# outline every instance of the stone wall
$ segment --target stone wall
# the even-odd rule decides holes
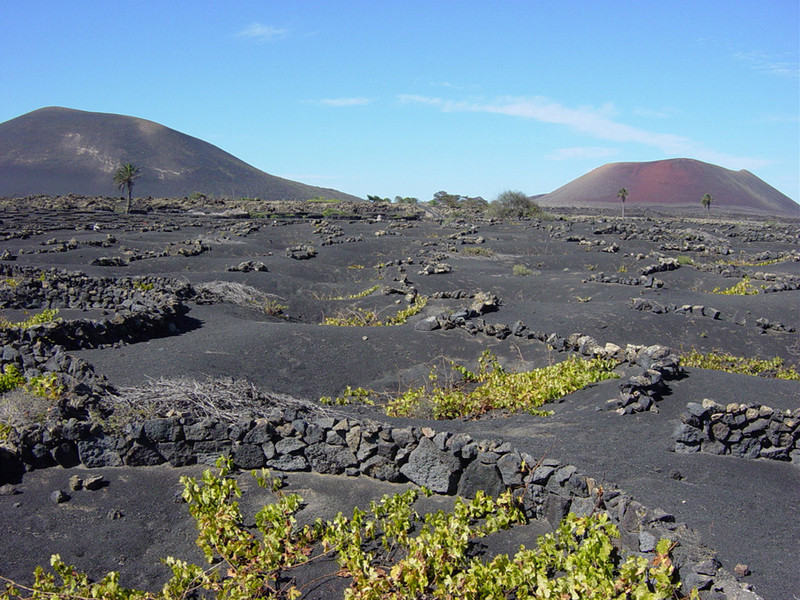
[[[730,317],[726,316],[719,310],[710,306],[685,304],[681,305],[670,303],[664,304],[654,300],[640,297],[631,298],[630,307],[635,310],[660,314],[674,313],[694,317],[704,317],[712,319],[732,322],[738,325],[748,325],[748,320],[746,316],[737,314]],[[771,321],[765,318],[759,318],[751,321],[764,332],[768,330],[783,332],[795,332],[795,328],[776,321]]]
[[[800,409],[778,411],[764,405],[731,403],[725,406],[704,398],[701,403],[689,403],[674,433],[674,451],[679,452],[705,452],[720,455],[730,455],[749,459],[762,458],[787,461],[800,464]]]
[[[740,589],[709,551],[696,543],[692,532],[672,515],[643,506],[608,481],[602,483],[580,472],[576,467],[553,459],[536,457],[516,451],[510,444],[489,440],[476,440],[464,433],[437,432],[427,427],[399,427],[332,414],[317,414],[312,409],[276,407],[266,417],[241,419],[231,422],[215,419],[201,419],[188,415],[149,419],[125,425],[120,431],[108,430],[101,424],[73,418],[54,426],[32,425],[20,432],[16,451],[0,448],[0,476],[48,466],[144,466],[168,463],[176,467],[196,463],[211,464],[221,455],[231,455],[235,466],[243,470],[265,467],[284,472],[305,471],[352,476],[365,476],[392,482],[412,482],[438,493],[473,497],[478,489],[494,496],[510,487],[521,501],[529,518],[545,519],[554,526],[569,512],[584,516],[598,510],[606,511],[620,530],[622,546],[629,552],[653,554],[657,540],[664,536],[681,543],[674,550],[674,561],[684,585],[709,590]]]

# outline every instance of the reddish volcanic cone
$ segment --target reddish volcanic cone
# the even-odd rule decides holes
[[[624,187],[629,191],[626,207],[675,208],[688,208],[701,210],[701,198],[707,193],[713,196],[711,211],[717,210],[800,216],[800,205],[765,182],[746,170],[736,171],[691,159],[671,159],[651,162],[631,162],[606,164],[537,199],[544,206],[560,207],[620,204],[617,192]]]

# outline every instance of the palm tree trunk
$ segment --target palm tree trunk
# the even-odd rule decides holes
[[[131,186],[128,186],[127,191],[128,191],[128,195],[126,209],[126,214],[129,214],[131,209],[132,200],[131,195]]]

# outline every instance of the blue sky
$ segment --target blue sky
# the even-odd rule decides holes
[[[427,201],[438,190],[491,199],[506,188],[533,194],[548,192],[607,162],[694,158],[732,169],[748,169],[796,201],[800,198],[800,78],[798,69],[800,10],[798,0],[608,1],[348,1],[112,2],[0,0],[0,122],[48,105],[144,117],[210,142],[268,173],[361,196],[414,196]]]

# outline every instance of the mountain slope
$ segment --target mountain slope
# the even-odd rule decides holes
[[[620,204],[617,192],[624,187],[629,191],[626,207],[642,206],[666,208],[700,208],[700,200],[706,192],[713,196],[712,211],[716,208],[738,211],[800,216],[800,206],[776,189],[746,170],[736,171],[691,159],[671,159],[651,162],[627,162],[606,164],[541,197],[538,201],[547,206],[588,206],[607,203]]]
[[[350,200],[359,199],[335,190],[311,186],[270,175],[253,167],[213,145],[148,120],[120,115],[82,111],[57,107],[50,107],[37,110],[0,124],[0,197],[17,197],[35,194],[74,194],[107,196],[120,194],[112,181],[114,171],[124,162],[132,162],[141,169],[141,175],[134,188],[135,196],[182,197],[196,192],[223,197],[259,197],[266,200],[305,200],[319,195]]]

